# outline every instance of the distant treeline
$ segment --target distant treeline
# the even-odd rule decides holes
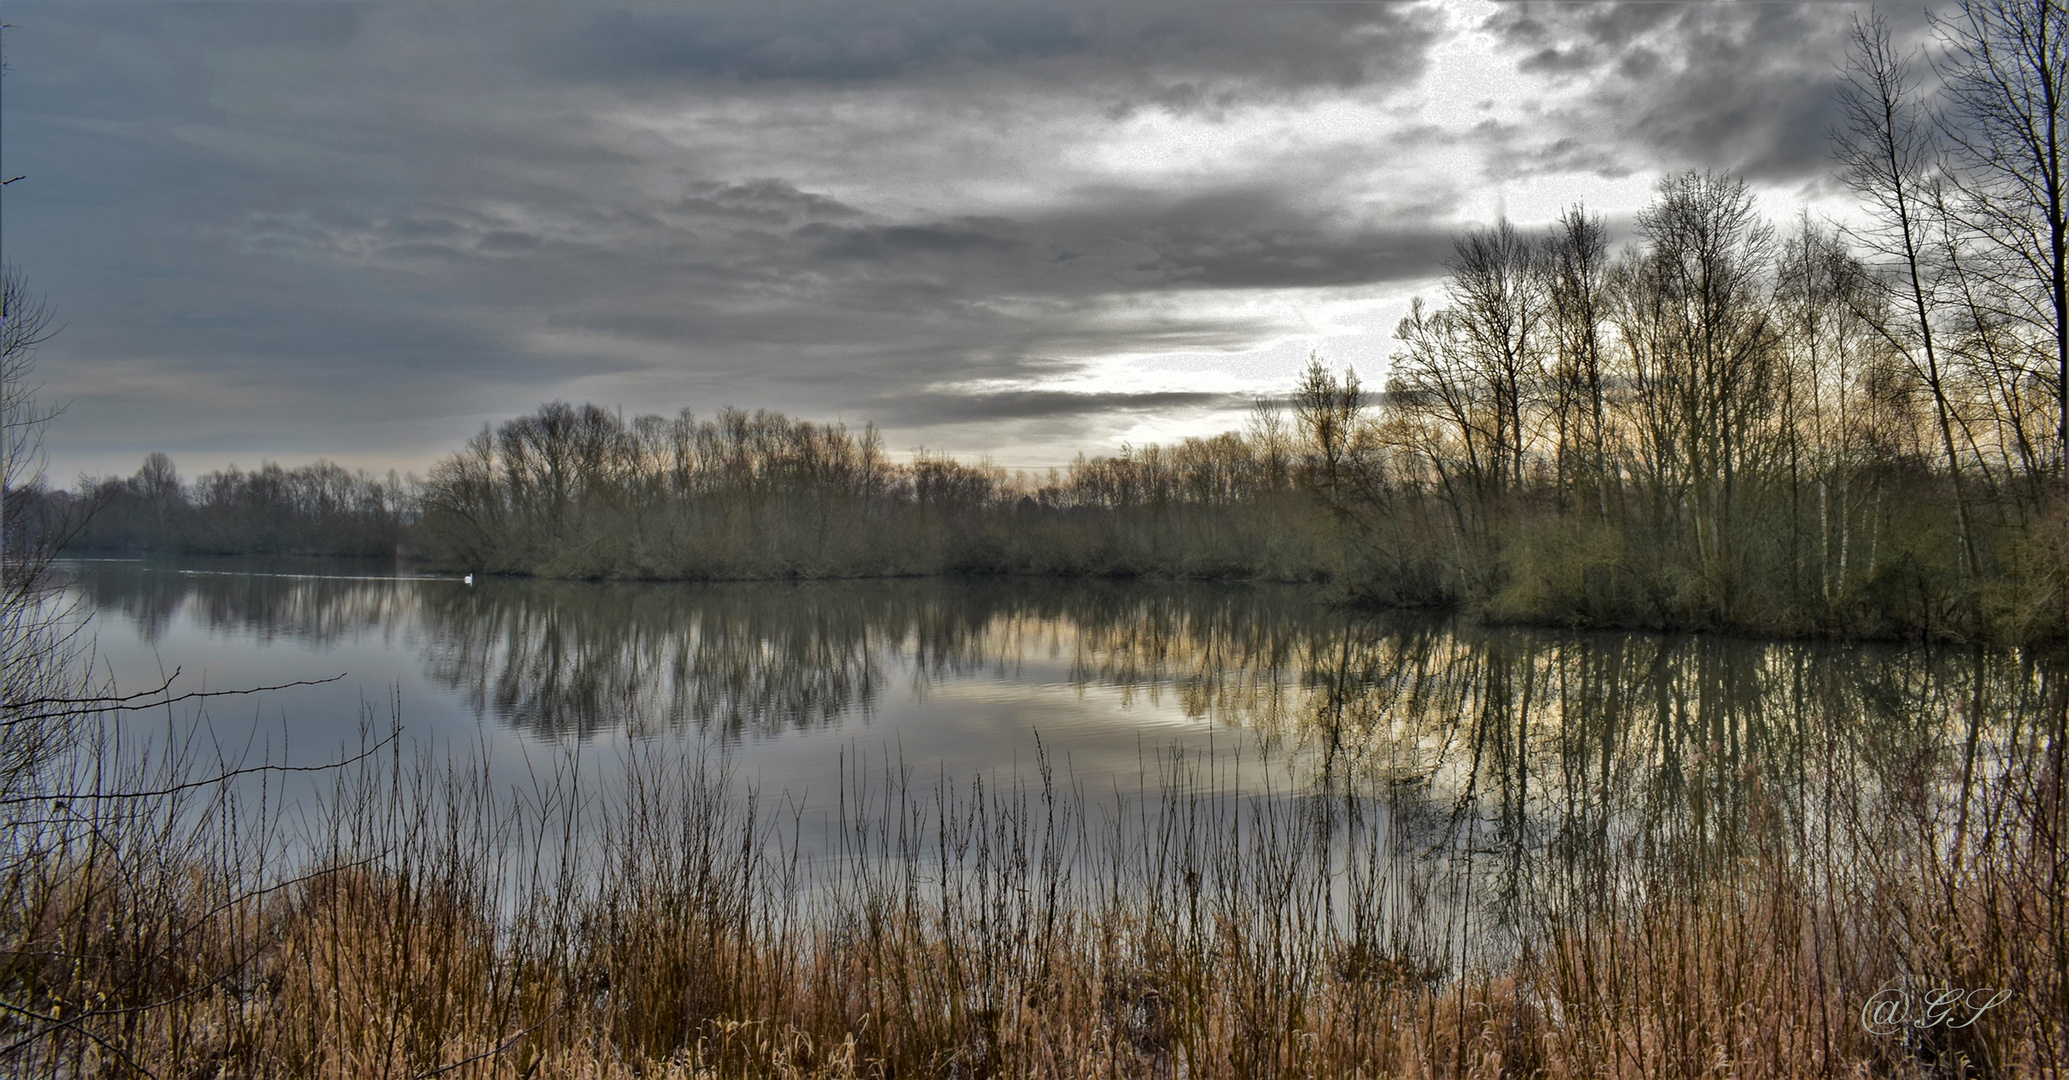
[[[1332,545],[1302,526],[1319,523],[1299,482],[1292,444],[1271,413],[1262,414],[1255,431],[1078,462],[1041,480],[924,453],[904,465],[888,459],[876,432],[730,409],[701,422],[689,413],[626,420],[600,407],[556,403],[477,435],[461,453],[436,465],[424,485],[418,544],[423,556],[456,569],[578,577],[729,578],[875,576],[955,572],[1311,578],[1330,574]]]
[[[169,455],[153,452],[131,478],[85,478],[76,492],[44,495],[46,511],[85,522],[70,546],[74,550],[110,553],[283,554],[393,556],[416,515],[416,497],[411,480],[390,472],[383,478],[325,461],[289,469],[270,462],[248,472],[233,466],[184,483]]]

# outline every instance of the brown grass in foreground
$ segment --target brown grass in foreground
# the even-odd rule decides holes
[[[1044,768],[1039,783],[919,789],[893,773],[875,785],[852,775],[831,837],[812,847],[801,816],[777,819],[708,762],[635,753],[620,797],[585,804],[563,777],[501,802],[480,774],[394,759],[351,773],[293,838],[226,794],[211,804],[132,799],[71,806],[13,829],[0,934],[0,1051],[9,1075],[408,1077],[1252,1077],[2061,1076],[2069,1050],[2066,1011],[2060,738],[2029,731],[1968,772],[1968,797],[1911,800],[1892,774],[1839,773],[1800,815],[1754,793],[1732,830],[1603,828],[1591,839],[1507,858],[1418,832],[1408,800],[1317,786],[1322,794],[1232,797],[1193,761],[1167,762],[1160,800],[1105,818]],[[1858,1019],[1867,995],[1897,982],[2010,991],[1974,1025],[1877,1036]]]

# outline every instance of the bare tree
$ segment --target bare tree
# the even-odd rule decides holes
[[[1979,557],[1963,466],[1954,435],[1958,415],[1950,396],[1945,360],[1935,336],[1938,267],[1931,257],[1935,234],[1944,234],[1944,170],[1939,135],[1942,126],[1917,98],[1916,82],[1907,58],[1892,43],[1886,19],[1878,13],[1853,23],[1851,49],[1839,97],[1847,125],[1835,134],[1835,151],[1849,184],[1864,201],[1876,224],[1851,233],[1871,253],[1895,264],[1896,304],[1861,307],[1869,322],[1910,361],[1931,394],[1940,445],[1954,490],[1965,565],[1972,580],[1980,574]],[[1880,317],[1891,309],[1903,313],[1897,320]]]
[[[1341,382],[1324,366],[1319,356],[1312,356],[1295,397],[1296,420],[1308,446],[1308,473],[1310,485],[1339,513],[1347,510],[1349,495],[1357,477],[1361,444],[1360,419],[1366,400],[1355,372],[1347,369]]]
[[[51,337],[53,313],[42,298],[29,292],[23,275],[11,265],[0,270],[0,514],[4,514],[10,496],[40,475],[42,461],[41,447],[44,428],[60,410],[38,404],[33,376],[36,347]],[[7,567],[8,541],[4,518],[0,516],[0,568]],[[18,568],[27,566],[27,552],[16,539],[14,557]]]
[[[37,481],[42,465],[41,443],[45,426],[60,411],[38,403],[33,376],[36,347],[52,335],[52,313],[46,303],[27,289],[23,275],[11,265],[0,270],[0,708],[0,796],[14,797],[36,784],[50,754],[70,740],[66,716],[18,715],[17,701],[78,695],[82,685],[62,616],[45,602],[46,567],[59,538],[50,530],[24,529],[14,508],[22,489]]]
[[[1246,435],[1258,473],[1254,482],[1259,491],[1277,492],[1284,486],[1291,460],[1291,440],[1280,405],[1269,398],[1261,396],[1254,399],[1246,426]]]
[[[1878,441],[1874,427],[1890,418],[1872,408],[1873,389],[1887,384],[1886,371],[1902,362],[1885,337],[1892,320],[1879,314],[1892,292],[1861,263],[1836,231],[1818,226],[1805,212],[1799,229],[1785,241],[1776,269],[1775,305],[1782,369],[1776,381],[1788,503],[1790,566],[1818,568],[1814,592],[1830,610],[1848,585],[1865,493],[1877,486],[1862,474],[1873,470],[1887,439]],[[1807,519],[1815,521],[1806,538],[1800,524]]]
[[[1430,311],[1418,296],[1394,333],[1401,346],[1391,359],[1386,407],[1396,419],[1397,440],[1430,469],[1461,533],[1471,532],[1481,503],[1495,492],[1501,425],[1490,394],[1485,393],[1472,368],[1461,362],[1455,316],[1448,310]]]
[[[1949,122],[1941,126],[1961,166],[1955,175],[1963,196],[1957,205],[1967,224],[1985,241],[1985,249],[1969,262],[1971,270],[1985,275],[1994,311],[2033,333],[2035,350],[2045,355],[2055,400],[2054,469],[2069,469],[2069,177],[2064,176],[2062,111],[2069,78],[2069,10],[2058,0],[1962,0],[1955,15],[1933,21],[1946,52],[1939,65],[1950,107]]]
[[[1638,423],[1655,480],[1654,515],[1664,523],[1685,496],[1695,562],[1709,573],[1728,607],[1732,592],[1736,514],[1741,484],[1767,462],[1763,425],[1771,413],[1777,339],[1769,317],[1765,280],[1773,255],[1773,229],[1759,217],[1743,180],[1691,173],[1662,180],[1658,199],[1637,220],[1648,250],[1621,266],[1617,279],[1619,328],[1628,352]]]
[[[1604,392],[1605,349],[1603,340],[1609,255],[1605,221],[1577,204],[1565,211],[1546,237],[1542,267],[1548,283],[1549,312],[1556,351],[1554,367],[1554,421],[1558,442],[1558,479],[1562,495],[1572,479],[1572,457],[1581,456],[1594,491],[1598,519],[1607,522],[1612,481],[1608,458],[1609,427]]]
[[[1523,486],[1527,437],[1525,423],[1531,404],[1528,400],[1540,383],[1541,345],[1539,338],[1547,307],[1537,250],[1504,219],[1491,229],[1470,231],[1457,241],[1446,286],[1451,300],[1451,348],[1474,372],[1474,379],[1487,395],[1493,423],[1488,477],[1495,490],[1514,490]]]

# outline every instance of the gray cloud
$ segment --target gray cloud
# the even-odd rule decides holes
[[[1722,169],[1778,183],[1815,182],[1830,172],[1827,132],[1840,118],[1834,97],[1851,17],[1868,6],[1842,3],[1762,4],[1634,4],[1602,3],[1519,3],[1502,6],[1488,26],[1521,55],[1522,68],[1586,84],[1584,104],[1552,118],[1565,135],[1544,147],[1540,164],[1548,169],[1584,165],[1609,176],[1647,167]]]
[[[1174,391],[1140,393],[1040,391],[902,394],[880,400],[878,413],[888,422],[900,424],[954,424],[999,420],[1034,420],[1116,413],[1143,413],[1177,409],[1235,409],[1249,406],[1250,398],[1243,395]]]
[[[808,23],[781,7],[720,14],[695,10],[621,10],[596,13],[569,47],[540,48],[540,58],[551,71],[566,77],[623,81],[714,76],[745,80],[780,79],[843,82],[887,79],[933,64],[1059,56],[1082,50],[1087,45],[1064,12],[945,4],[930,9],[853,5],[815,5]]]
[[[937,2],[776,4],[733,8],[639,8],[598,12],[565,37],[532,40],[533,55],[541,68],[561,78],[626,85],[702,81],[858,84],[903,78],[1012,73],[1052,79],[1060,76],[1121,91],[1115,109],[1224,107],[1243,96],[1394,82],[1414,76],[1436,34],[1437,17],[1407,5],[1206,5],[1069,0],[1045,4]]]
[[[641,412],[738,405],[884,421],[896,446],[1007,428],[1054,442],[1056,455],[1142,416],[1239,406],[1215,390],[1070,393],[953,387],[1045,381],[1107,356],[1252,350],[1301,330],[1299,319],[1221,297],[1393,289],[1439,273],[1470,175],[1434,172],[1374,191],[1375,163],[1432,149],[1516,147],[1523,155],[1491,172],[1584,168],[1608,175],[1671,159],[1795,176],[1811,168],[1831,19],[1816,12],[1551,5],[1505,8],[1495,27],[1532,69],[1585,85],[1584,108],[1533,127],[1400,130],[1378,146],[1356,132],[1294,131],[1282,154],[1258,124],[1321,103],[1385,111],[1427,71],[1444,13],[1415,5],[931,2],[662,5],[59,4],[11,4],[5,138],[8,170],[31,178],[4,189],[7,253],[60,308],[68,329],[44,353],[44,380],[73,407],[53,439],[58,469],[124,467],[162,446],[192,471],[233,457],[421,462],[489,420],[552,398],[593,398]],[[1154,141],[1174,124],[1250,148],[1211,156]]]

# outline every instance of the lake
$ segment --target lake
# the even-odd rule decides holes
[[[142,713],[126,722],[141,733],[201,730],[227,760],[309,766],[350,756],[400,723],[400,744],[426,761],[473,761],[510,791],[571,775],[606,802],[628,757],[673,747],[726,763],[729,783],[793,814],[808,857],[833,846],[843,803],[894,787],[925,802],[947,786],[1037,784],[1045,766],[1091,818],[1134,821],[1138,835],[1181,794],[1222,807],[1278,807],[1306,827],[1350,834],[1361,814],[1385,820],[1388,851],[1424,867],[1410,876],[1457,901],[1479,889],[1503,906],[1523,904],[1549,867],[1618,848],[1671,846],[1689,866],[1727,866],[1776,829],[1810,848],[1839,815],[1850,821],[1944,819],[1962,785],[2059,707],[2061,682],[2035,654],[1484,627],[1429,615],[1350,613],[1296,587],[991,579],[709,584],[582,583],[417,576],[354,563],[75,562],[64,564],[70,595],[91,618],[99,666],[124,693],[157,686],[176,671],[175,689],[217,691],[313,682]],[[275,800],[321,789],[321,774],[263,774]]]
[[[76,561],[63,564],[71,595],[91,616],[98,665],[124,693],[156,686],[176,671],[175,689],[212,691],[334,680],[207,702],[207,718],[219,738],[273,745],[276,760],[306,766],[356,748],[368,713],[378,729],[398,717],[409,744],[442,752],[481,752],[507,764],[572,752],[602,759],[638,742],[693,742],[725,752],[742,780],[797,794],[833,789],[842,757],[893,758],[921,775],[963,777],[1027,766],[1041,748],[1098,787],[1125,786],[1164,750],[1180,747],[1288,761],[1309,744],[1314,650],[1366,626],[1295,590],[912,580],[791,584],[602,584],[412,576],[350,563],[187,562]]]

